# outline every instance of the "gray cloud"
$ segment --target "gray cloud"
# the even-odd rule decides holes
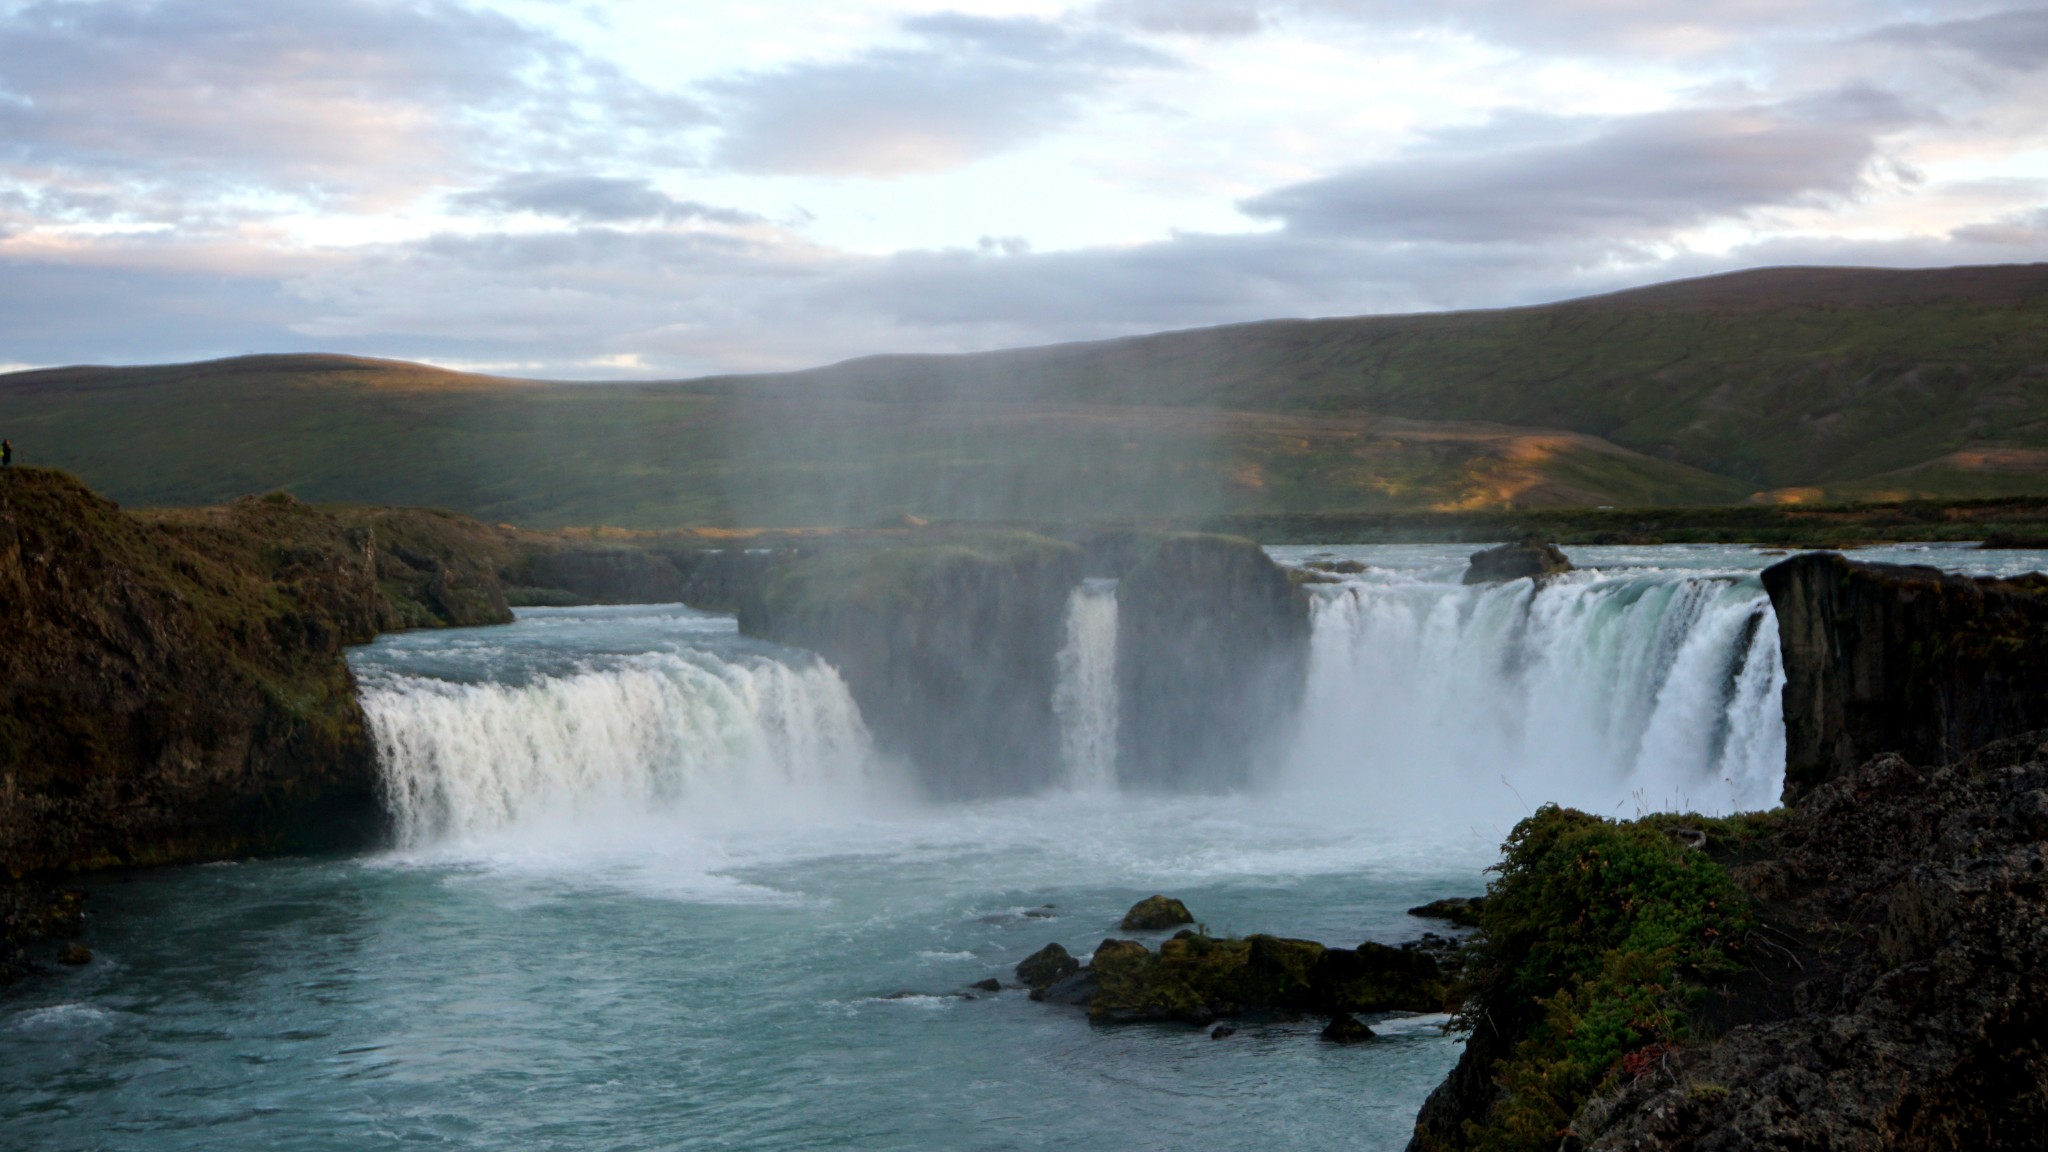
[[[1169,59],[1119,36],[1076,30],[1035,18],[994,19],[945,14],[906,20],[902,28],[916,41],[911,46],[879,48],[846,60],[801,64],[774,71],[742,74],[709,83],[705,91],[725,110],[725,134],[714,158],[739,171],[884,177],[956,167],[1005,150],[1053,130],[1079,115],[1083,97],[1100,93],[1125,71],[1170,65]]]
[[[363,195],[387,187],[432,182],[514,146],[530,160],[551,150],[587,156],[598,142],[688,121],[699,114],[686,102],[645,89],[559,40],[505,17],[448,0],[298,0],[286,9],[264,0],[38,0],[0,18],[0,163],[44,174],[95,174],[131,182],[175,180],[188,189],[242,185],[301,195]]]
[[[1106,23],[1143,30],[1242,35],[1260,28],[1314,21],[1350,22],[1395,34],[1444,29],[1498,44],[1568,56],[1646,53],[1675,58],[1750,49],[1771,37],[1872,29],[1918,15],[1926,6],[1913,0],[1637,0],[1619,4],[1609,0],[1458,0],[1450,3],[1420,4],[1407,0],[1192,0],[1187,17],[1176,16],[1177,0],[1106,0],[1094,11]],[[1999,7],[1986,0],[1946,0],[1950,11],[1972,15]]]
[[[1453,139],[1465,146],[1484,139],[1490,147],[1387,161],[1254,197],[1241,206],[1251,216],[1282,221],[1291,231],[1393,241],[1427,240],[1460,243],[1542,242],[1564,237],[1604,236],[1616,241],[1637,241],[1710,220],[1739,217],[1754,209],[1821,202],[1854,194],[1877,153],[1876,132],[1901,123],[1906,114],[1896,101],[1872,92],[1851,92],[1797,106],[1678,110],[1579,125],[1574,138],[1556,139],[1574,126],[1566,122],[1514,121],[1510,131],[1532,131],[1532,137],[1517,144],[1467,132]]]
[[[1911,48],[1938,47],[1961,51],[1998,67],[2018,71],[2032,70],[2048,65],[2048,7],[2032,7],[2001,12],[1977,18],[1890,26],[1873,33],[1870,40]]]
[[[1107,0],[1096,9],[1096,16],[1108,23],[1154,33],[1169,33],[1217,38],[1247,36],[1257,33],[1266,25],[1265,16],[1256,0]]]
[[[489,213],[525,213],[585,223],[620,223],[638,221],[696,221],[732,225],[759,223],[763,219],[753,214],[691,201],[680,201],[657,189],[649,179],[576,175],[528,174],[507,177],[488,187],[456,195],[450,199],[458,209]]]

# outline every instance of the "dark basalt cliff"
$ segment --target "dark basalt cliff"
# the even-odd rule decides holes
[[[1129,534],[1090,540],[1085,548],[1025,533],[950,534],[936,530],[887,543],[854,541],[704,560],[694,569],[708,594],[723,582],[737,586],[741,632],[817,651],[841,672],[881,746],[910,760],[936,795],[1019,792],[1057,781],[1063,772],[1058,724],[1052,708],[1068,598],[1086,573],[1118,577],[1117,683],[1120,703],[1118,773],[1128,783],[1219,788],[1245,782],[1277,726],[1297,707],[1307,674],[1308,602],[1282,569],[1251,541],[1204,535]]]
[[[1604,846],[1582,843],[1533,869],[1514,851],[1482,914],[1488,939],[1468,961],[1476,994],[1463,1013],[1474,1031],[1458,1067],[1423,1109],[1412,1149],[2037,1149],[2048,1126],[2048,752],[2040,733],[1996,744],[1944,768],[1922,768],[1884,755],[1812,789],[1783,814],[1695,824],[1684,839],[1705,833],[1705,852],[1664,850],[1704,881],[1691,889],[1670,881],[1680,870],[1615,851],[1615,836],[1670,834],[1675,817],[1616,827]],[[1617,915],[1613,903],[1597,898],[1578,914],[1526,900],[1542,886],[1590,895],[1585,878],[1625,874],[1657,900],[1634,910],[1627,931],[1604,940],[1595,926]]]
[[[740,601],[739,623],[742,633],[814,650],[840,670],[880,748],[909,759],[933,794],[945,796],[1019,793],[1060,778],[1060,739],[1051,704],[1068,595],[1082,579],[1082,551],[1076,546],[1024,533],[980,534],[887,547],[849,544],[775,566]]]
[[[1309,631],[1308,599],[1256,543],[1232,537],[1188,535],[1166,537],[1136,558],[1118,586],[1119,774],[1124,781],[1142,784],[1225,788],[1249,780],[1261,751],[1278,747],[1277,729],[1297,710],[1306,681]]]
[[[486,623],[510,619],[492,567],[451,533],[490,531],[464,518],[406,510],[319,511],[282,494],[176,513],[129,515],[59,471],[16,468],[0,471],[0,887],[81,870],[365,843],[382,829],[370,743],[342,649],[404,626]],[[0,976],[17,960],[11,937],[36,928],[38,899],[11,890],[0,903],[14,909],[0,953]]]
[[[1929,568],[1857,563],[1831,552],[1799,555],[1765,570],[1762,576],[1778,618],[1787,682],[1784,694],[1787,752],[1785,796],[1789,800],[1880,752],[1896,752],[1917,763],[1943,763],[1997,739],[2048,725],[2048,577],[2033,575],[2011,580],[1971,578]]]
[[[1573,1129],[1590,1149],[2039,1149],[2048,1131],[2048,746],[2037,733],[1992,745],[1943,769],[1926,769],[1888,754],[1815,789],[1793,809],[1781,832],[1747,851],[1731,854],[1732,872],[1756,903],[1759,947],[1751,969],[1719,1012],[1733,1027],[1712,1044],[1680,1046],[1643,1074],[1619,1078],[1584,1108]]]

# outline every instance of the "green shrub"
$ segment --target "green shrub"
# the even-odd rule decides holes
[[[1642,1056],[1695,1035],[1694,1011],[1712,983],[1738,970],[1740,949],[1751,923],[1744,898],[1721,865],[1667,835],[1668,818],[1619,823],[1548,805],[1513,829],[1482,913],[1483,934],[1468,962],[1464,1027],[1491,1027],[1519,1039],[1495,1072],[1502,1093],[1487,1118],[1467,1124],[1467,1144],[1478,1149],[1555,1149],[1576,1111],[1591,1094],[1623,1075],[1625,1057]]]

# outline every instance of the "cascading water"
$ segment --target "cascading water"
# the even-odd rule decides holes
[[[1073,591],[1066,607],[1064,643],[1058,655],[1058,676],[1052,707],[1059,722],[1063,755],[1069,786],[1080,790],[1103,791],[1115,787],[1118,709],[1116,666],[1117,606],[1115,580],[1089,579]]]
[[[400,842],[408,847],[481,834],[539,819],[574,819],[600,813],[791,811],[811,808],[871,792],[880,772],[857,707],[834,669],[797,652],[767,652],[730,639],[730,624],[707,631],[700,616],[640,617],[629,634],[662,650],[604,653],[603,633],[620,631],[619,617],[542,618],[568,634],[530,638],[511,674],[471,683],[410,666],[393,644],[370,649],[357,662],[362,694]],[[687,624],[692,644],[660,635],[666,622]],[[567,660],[546,653],[550,643],[582,652]]]
[[[1597,810],[1751,810],[1775,805],[1783,774],[1782,673],[1775,614],[1754,575],[1637,571],[1610,576],[1586,571],[1550,581],[1467,587],[1435,580],[1359,581],[1316,587],[1310,687],[1294,754],[1296,786],[1341,789],[1410,811],[1440,808],[1463,814],[1556,801]]]

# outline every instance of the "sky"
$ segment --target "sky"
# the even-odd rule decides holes
[[[333,351],[548,378],[646,378],[802,367],[870,353],[978,350],[1269,318],[1512,306],[1739,268],[1783,264],[1927,266],[2048,260],[2048,5],[1877,0],[963,0],[508,0],[0,0],[0,366],[164,362],[255,352]]]

